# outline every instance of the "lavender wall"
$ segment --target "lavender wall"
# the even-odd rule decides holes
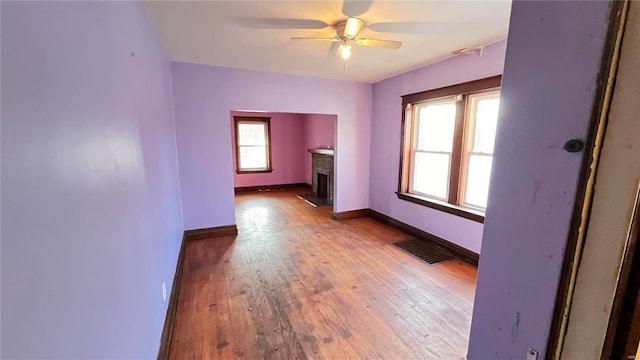
[[[306,151],[305,144],[306,126],[305,122],[306,115],[290,113],[256,113],[232,111],[230,127],[231,129],[232,157],[234,180],[234,187],[305,183],[305,157]],[[236,159],[235,129],[233,116],[249,116],[270,117],[271,151],[271,163],[273,171],[269,173],[241,174],[236,173],[237,166]]]
[[[304,170],[305,183],[312,184],[311,174],[312,170],[312,155],[306,150],[313,148],[334,148],[335,144],[335,136],[336,116],[334,115],[316,114],[305,114],[305,147]]]
[[[544,354],[546,349],[559,279],[569,228],[582,154],[565,152],[562,148],[565,140],[586,137],[594,95],[595,83],[607,28],[609,3],[603,1],[559,2],[513,1],[502,89],[502,99],[488,207],[485,225],[469,351],[469,360],[502,359],[523,359],[530,346]]]
[[[505,42],[503,41],[484,48],[483,56],[473,55],[459,56],[381,81],[373,85],[373,98],[371,134],[370,208],[473,251],[479,252],[482,240],[483,224],[403,200],[397,199],[400,148],[401,126],[400,122],[402,113],[401,96],[409,94],[501,74],[504,62]]]
[[[165,281],[170,292],[183,227],[181,215],[170,85],[170,71],[140,2],[1,2],[2,77],[1,208],[2,358],[139,358],[155,358],[166,309],[160,285]]]
[[[278,112],[337,114],[336,163],[337,188],[334,207],[338,212],[368,207],[369,187],[369,141],[371,101],[371,84],[321,79],[175,62],[171,64],[172,74],[180,176],[185,224],[186,229],[193,229],[235,224],[232,162],[229,114],[231,110],[260,110]]]

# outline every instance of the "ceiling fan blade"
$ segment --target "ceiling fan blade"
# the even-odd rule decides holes
[[[310,19],[273,18],[240,17],[235,17],[231,20],[239,25],[247,28],[262,29],[324,29],[330,25],[325,22],[320,20]]]
[[[338,50],[340,46],[340,44],[338,41],[334,41],[331,45],[327,56],[328,59],[332,59],[335,57],[339,57],[339,52]]]
[[[402,46],[402,42],[399,41],[372,39],[363,38],[356,40],[356,43],[361,46],[376,47],[386,48],[393,49],[398,49]]]
[[[353,17],[349,17],[346,21],[344,29],[344,34],[347,38],[351,39],[355,38],[360,31],[364,25],[363,21],[357,18]]]
[[[338,38],[329,38],[311,37],[292,37],[289,39],[294,40],[315,40],[326,41],[337,42],[341,40]]]
[[[420,34],[424,34],[444,36],[449,35],[456,35],[462,31],[467,31],[467,27],[456,26],[456,23],[442,22],[383,22],[379,23],[368,24],[368,29],[376,32],[397,33]]]
[[[342,9],[343,14],[349,17],[353,17],[361,15],[368,11],[372,4],[373,0],[343,0],[343,4]]]

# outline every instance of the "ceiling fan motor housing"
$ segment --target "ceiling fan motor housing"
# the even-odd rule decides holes
[[[345,36],[344,32],[345,28],[346,22],[342,22],[335,25],[335,26],[337,33],[337,37],[341,40],[348,40],[349,38]]]

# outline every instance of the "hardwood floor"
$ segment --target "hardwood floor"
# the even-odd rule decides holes
[[[402,233],[367,217],[337,222],[331,219],[331,207],[315,208],[295,196],[304,190],[288,189],[279,191],[240,194],[236,196],[237,237],[224,237],[186,242],[184,268],[170,353],[170,359],[464,359],[466,355],[476,280],[476,268],[457,260],[428,265],[390,244],[408,237]]]

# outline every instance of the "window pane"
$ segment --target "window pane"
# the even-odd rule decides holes
[[[450,154],[444,154],[424,153],[416,152],[415,156],[413,174],[413,191],[425,194],[442,199],[446,199],[448,194],[449,176],[449,172]]]
[[[240,164],[240,169],[267,169],[267,164],[266,147],[239,147],[240,152],[239,156]]]
[[[492,163],[492,156],[474,155],[469,155],[468,171],[466,185],[465,203],[479,207],[486,208]]]
[[[471,116],[475,116],[475,130],[472,147],[474,152],[493,153],[498,115],[499,105],[499,94],[496,94],[495,97],[479,99],[475,107],[476,113]]]
[[[265,131],[266,127],[264,123],[238,123],[238,145],[266,145],[265,139],[266,135]]]
[[[417,113],[418,120],[417,134],[418,138],[416,144],[416,148],[420,150],[441,151],[451,152],[452,148],[456,111],[456,106],[455,102],[450,102],[444,103],[440,102],[432,105],[423,105],[419,107]]]

